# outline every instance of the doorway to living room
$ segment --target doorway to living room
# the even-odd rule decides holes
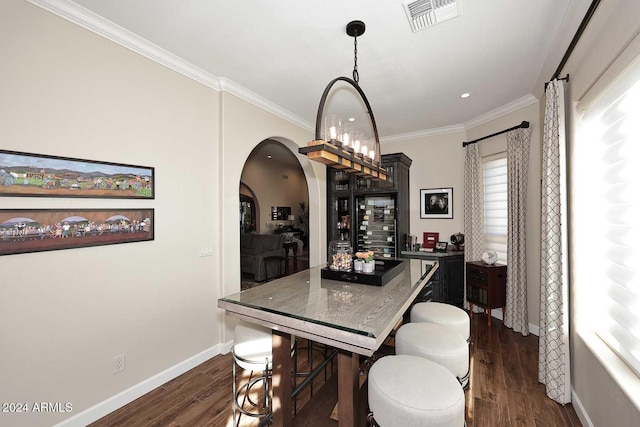
[[[239,193],[240,257],[242,288],[245,289],[278,277],[296,272],[309,267],[308,230],[309,210],[309,192],[306,178],[297,156],[284,144],[273,139],[266,139],[255,147],[245,162],[240,181]]]

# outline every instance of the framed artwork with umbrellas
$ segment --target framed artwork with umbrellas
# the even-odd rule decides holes
[[[116,244],[139,242],[154,240],[154,209],[0,209],[0,255],[6,255]]]

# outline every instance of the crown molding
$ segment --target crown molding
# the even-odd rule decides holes
[[[540,100],[529,94],[512,102],[461,124],[454,125],[402,134],[393,135],[386,137],[380,138],[381,143],[386,143],[412,140],[420,138],[459,132],[464,132],[474,127],[479,126],[536,103]]]
[[[220,90],[238,97],[283,119],[308,131],[313,132],[314,128],[315,128],[313,124],[286,110],[265,98],[251,91],[229,79],[225,78],[218,78]]]
[[[228,79],[215,76],[170,52],[152,43],[95,13],[69,0],[26,0],[30,3],[126,48],[191,79],[217,91],[230,93],[283,119],[308,131],[312,131],[312,124],[283,108]]]
[[[466,122],[463,125],[465,129],[470,129],[484,124],[516,111],[523,108],[536,103],[540,100],[530,94],[511,102],[491,111]]]
[[[446,134],[466,131],[466,128],[462,125],[453,125],[444,127],[429,129],[413,132],[402,134],[393,135],[385,137],[380,138],[380,143],[387,143],[418,139],[418,138],[434,136]]]

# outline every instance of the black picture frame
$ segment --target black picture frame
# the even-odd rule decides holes
[[[154,240],[154,208],[132,209],[115,209],[0,209],[0,255],[7,255],[117,244]]]
[[[153,167],[132,165],[22,152],[5,150],[0,150],[0,196],[19,197],[51,197],[129,199],[155,199],[155,171]]]
[[[453,219],[453,190],[452,186],[447,188],[420,189],[420,201],[421,219]]]
[[[444,241],[440,241],[436,243],[435,242],[434,251],[435,252],[447,252],[448,242]]]

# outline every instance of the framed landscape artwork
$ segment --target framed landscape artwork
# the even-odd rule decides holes
[[[434,189],[424,189],[420,190],[420,200],[421,218],[444,219],[453,219],[453,188],[436,188]]]
[[[143,199],[155,199],[155,183],[154,168],[148,167],[44,155],[4,150],[0,150],[0,196],[81,197],[96,198]]]
[[[154,240],[154,209],[0,209],[0,255],[5,255],[116,244]]]

